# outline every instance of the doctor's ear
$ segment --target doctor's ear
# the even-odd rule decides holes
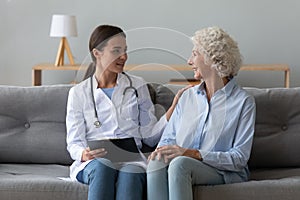
[[[103,52],[95,48],[92,50],[93,55],[97,58],[103,54]]]

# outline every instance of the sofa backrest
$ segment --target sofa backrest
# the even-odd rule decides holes
[[[66,107],[68,92],[71,86],[69,85],[57,85],[55,86],[27,87],[4,86],[0,86],[0,163],[47,163],[70,164],[72,161],[66,149],[66,128],[65,123]]]
[[[152,101],[155,107],[155,114],[158,119],[166,112],[171,105],[171,104],[176,93],[176,91],[183,87],[179,85],[164,85],[155,83],[152,83],[148,84],[148,87]]]
[[[266,89],[246,88],[247,91],[255,97],[256,105],[256,115],[255,136],[254,138],[251,156],[249,161],[249,165],[251,168],[286,167],[300,167],[300,92],[300,88],[274,88]]]
[[[244,88],[248,93],[254,96],[256,104],[256,117],[254,139],[249,164],[250,168],[287,167],[300,167],[300,88],[270,88],[266,89],[252,88]],[[158,106],[158,117],[170,106],[174,96],[178,90],[184,86],[176,85],[166,85],[166,87],[156,84],[155,89],[154,103]]]
[[[67,99],[69,90],[72,86],[70,85],[54,85],[52,86],[26,87],[10,86],[0,86],[0,163],[36,163],[49,164],[53,163],[69,165],[73,162],[66,148],[66,128],[65,123]],[[159,117],[164,114],[172,102],[174,96],[174,92],[168,88],[158,84],[147,84],[153,101],[156,105],[156,115]]]
[[[72,85],[56,85],[54,86],[24,87],[0,86],[0,163],[46,163],[71,164],[72,161],[66,149],[66,133],[65,120],[68,92]],[[293,88],[289,89],[283,88],[259,89],[255,88],[245,88],[249,93],[255,97],[256,105],[256,118],[255,133],[251,156],[249,162],[250,168],[275,167],[291,167],[300,166],[300,88]],[[177,90],[183,87],[182,85],[171,85],[149,84],[149,91],[156,108],[156,116],[160,117],[169,107]]]

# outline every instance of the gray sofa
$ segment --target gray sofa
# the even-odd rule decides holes
[[[25,199],[68,200],[87,199],[87,186],[76,182],[72,182],[67,179],[69,172],[69,166],[72,161],[66,149],[65,139],[66,135],[65,120],[67,97],[71,85],[55,85],[53,86],[25,87],[0,86],[0,199],[7,200]],[[232,200],[249,199],[263,200],[268,199],[300,199],[300,88],[286,89],[265,89],[245,88],[256,97],[257,113],[255,137],[251,157],[249,163],[251,170],[251,180],[243,183],[213,186],[194,186],[194,199],[228,199]],[[153,100],[156,105],[156,113],[159,117],[171,103],[174,93],[180,86],[170,86],[166,87],[153,83],[149,89]]]

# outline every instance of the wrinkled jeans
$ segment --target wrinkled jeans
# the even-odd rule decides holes
[[[77,180],[82,183],[89,185],[88,196],[88,200],[114,200],[112,199],[120,200],[118,199],[127,200],[134,200],[143,199],[143,194],[146,187],[146,175],[145,171],[142,167],[130,164],[124,166],[117,170],[114,166],[112,162],[103,158],[92,160],[77,176]]]
[[[151,160],[148,165],[147,172],[147,194],[148,200],[192,200],[193,196],[192,185],[210,185],[223,184],[224,180],[222,175],[218,173],[216,169],[207,165],[202,162],[195,159],[183,156],[179,156],[172,160],[169,165],[166,164],[162,161],[155,160]]]

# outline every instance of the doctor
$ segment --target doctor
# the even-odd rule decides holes
[[[142,148],[142,142],[152,147],[157,144],[181,94],[184,90],[179,91],[175,97],[172,106],[158,122],[154,114],[154,108],[145,82],[142,78],[130,75],[123,72],[124,65],[127,59],[127,51],[126,36],[121,28],[109,25],[101,25],[96,28],[90,37],[89,48],[95,69],[94,75],[88,78],[79,84],[70,89],[68,100],[66,121],[67,129],[67,148],[72,158],[75,160],[70,169],[70,175],[72,179],[89,185],[88,199],[142,199],[146,182],[145,167],[145,162],[129,163],[113,163],[109,160],[102,158],[107,153],[107,149],[90,150],[86,141],[100,139],[125,138],[134,137],[138,147]]]

